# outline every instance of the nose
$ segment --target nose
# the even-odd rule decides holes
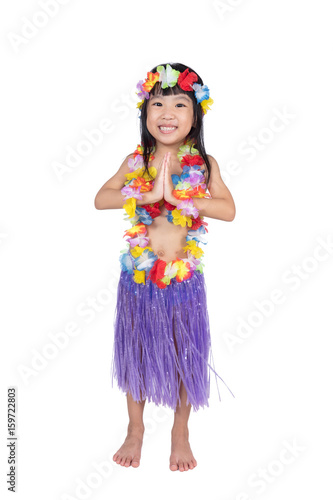
[[[166,119],[164,120],[169,120],[173,119],[175,115],[173,107],[164,105],[166,106],[163,106],[162,118]]]

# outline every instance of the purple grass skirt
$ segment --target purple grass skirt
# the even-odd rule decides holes
[[[182,380],[187,393],[186,405],[191,404],[195,412],[201,407],[209,406],[208,401],[210,393],[210,375],[209,368],[220,378],[210,366],[212,356],[209,320],[206,297],[206,284],[202,273],[195,271],[190,279],[179,282],[174,280],[162,290],[150,280],[146,280],[146,284],[134,282],[133,275],[121,270],[117,293],[117,302],[115,311],[113,356],[111,368],[111,379],[117,379],[118,387],[124,392],[129,392],[137,402],[147,399],[158,405],[167,406],[175,410],[180,401],[179,389]]]

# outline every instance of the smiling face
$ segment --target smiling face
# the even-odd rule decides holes
[[[147,105],[147,128],[151,135],[155,138],[157,150],[159,145],[172,146],[177,149],[182,145],[184,140],[189,133],[192,127],[194,114],[192,100],[186,94],[180,93],[181,94],[168,95],[164,96],[160,94],[154,95],[150,95]]]

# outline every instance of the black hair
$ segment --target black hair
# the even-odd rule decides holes
[[[193,91],[185,91],[176,83],[174,87],[161,88],[161,82],[156,82],[154,86],[149,93],[151,95],[155,95],[162,94],[163,96],[174,95],[182,93],[187,95],[191,98],[193,105],[194,121],[194,125],[187,136],[186,140],[192,140],[194,147],[198,150],[206,165],[208,173],[208,177],[205,184],[208,186],[211,173],[211,166],[205,150],[203,131],[203,113],[201,105],[197,101]],[[147,112],[148,100],[145,98],[141,108],[140,121],[141,144],[143,149],[143,156],[145,171],[149,175],[148,166],[149,157],[156,142],[155,138],[150,133],[147,128]],[[167,67],[165,66],[168,64],[177,71],[183,72],[188,68],[190,73],[192,72],[196,74],[198,78],[195,83],[203,85],[203,82],[200,76],[191,68],[180,63],[166,63],[161,66]],[[151,73],[156,73],[158,65],[151,70]]]

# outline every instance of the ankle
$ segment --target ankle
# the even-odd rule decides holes
[[[128,432],[132,434],[138,434],[140,435],[144,433],[145,427],[143,423],[129,422],[128,427]]]
[[[187,438],[188,438],[189,434],[189,430],[187,424],[174,424],[171,431],[172,435],[172,436],[176,436],[178,437],[183,436]]]

